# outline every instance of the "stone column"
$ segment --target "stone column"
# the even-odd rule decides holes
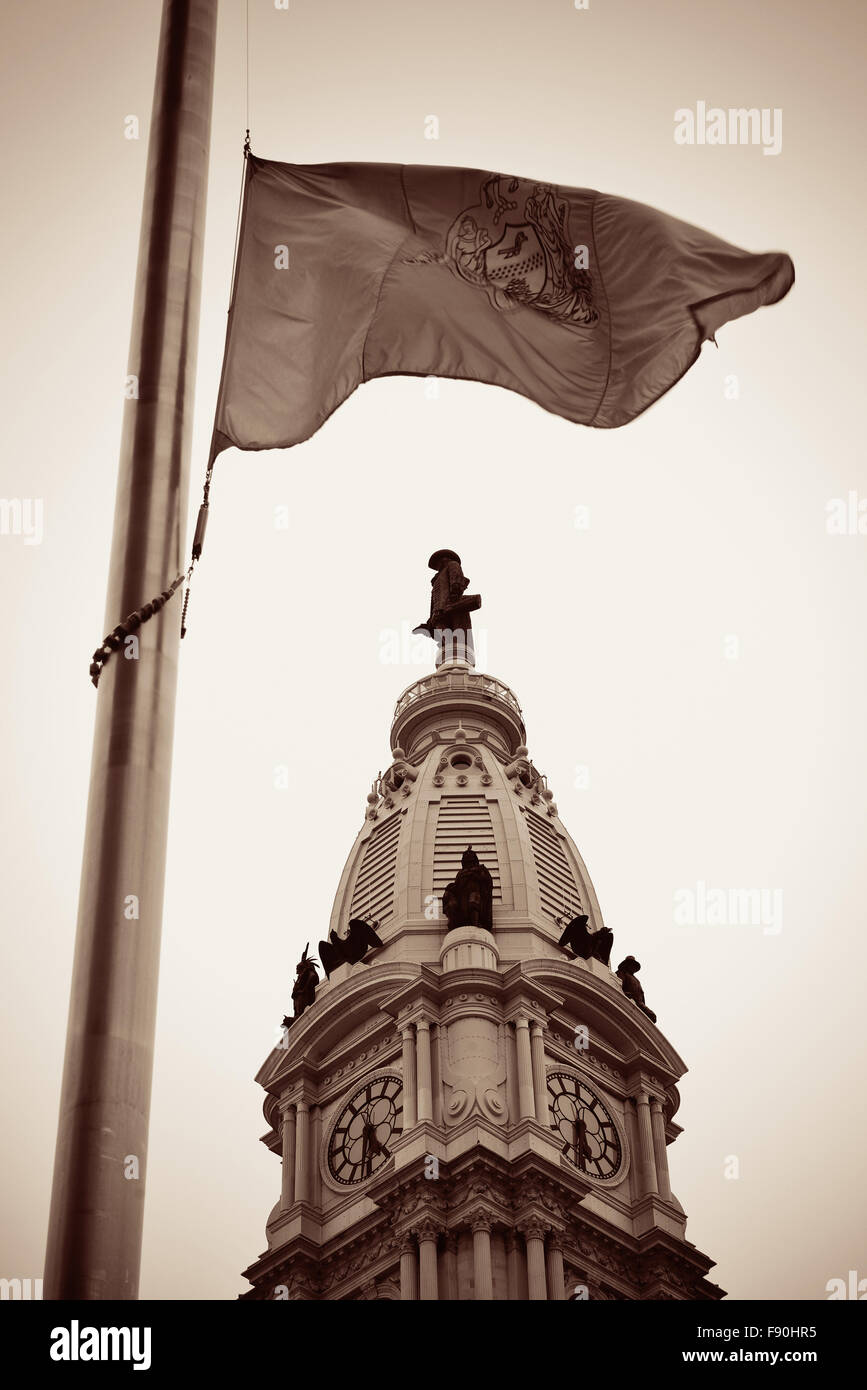
[[[418,1300],[419,1296],[418,1281],[418,1260],[415,1242],[411,1235],[407,1235],[404,1239],[400,1251],[400,1292],[402,1301]]]
[[[412,1024],[407,1024],[401,1027],[403,1075],[403,1131],[406,1132],[416,1125],[416,1057],[414,1028]]]
[[[474,1296],[476,1300],[492,1301],[493,1296],[491,1250],[490,1233],[492,1224],[486,1216],[480,1216],[475,1218],[472,1224],[473,1238],[474,1274]]]
[[[511,1230],[506,1235],[507,1272],[508,1288],[508,1300],[513,1301],[518,1301],[520,1297],[519,1291],[520,1285],[519,1265],[520,1255],[519,1242],[515,1231]]]
[[[546,1229],[539,1220],[534,1218],[522,1224],[521,1229],[525,1239],[527,1256],[528,1290],[529,1300],[546,1301],[547,1297],[544,1238]]]
[[[309,1107],[305,1100],[301,1099],[297,1103],[295,1169],[295,1202],[310,1201],[310,1126]]]
[[[446,1236],[444,1244],[445,1248],[444,1255],[444,1281],[445,1285],[444,1298],[451,1301],[458,1301],[459,1294],[457,1263],[458,1236],[456,1232],[449,1232]]]
[[[654,1154],[650,1108],[648,1093],[642,1089],[636,1099],[640,1143],[642,1187],[645,1194],[657,1194],[658,1190]]]
[[[322,1198],[321,1189],[321,1179],[318,1158],[321,1146],[322,1130],[322,1120],[321,1107],[317,1104],[312,1104],[310,1108],[309,1121],[309,1133],[308,1164],[309,1172],[307,1198],[314,1206],[321,1207]]]
[[[562,1238],[559,1233],[553,1232],[549,1238],[546,1254],[548,1295],[549,1301],[565,1301],[565,1289]]]
[[[539,1022],[534,1021],[531,1025],[531,1049],[533,1081],[535,1104],[535,1116],[538,1122],[547,1127],[549,1122],[545,1062],[543,1027]]]
[[[439,1229],[434,1223],[429,1221],[422,1223],[417,1232],[419,1247],[420,1281],[420,1300],[438,1301],[437,1245]]]
[[[651,1122],[657,1181],[660,1196],[666,1200],[671,1200],[672,1196],[667,1157],[664,1114],[662,1103],[658,1097],[653,1096],[650,1103],[651,1111]]]
[[[519,1118],[535,1118],[536,1108],[533,1081],[529,1023],[527,1017],[521,1017],[516,1020],[516,1034],[518,1069]]]
[[[437,1125],[443,1125],[443,1088],[442,1083],[445,1037],[443,1025],[438,1023],[431,1039],[433,1078],[433,1122]]]
[[[430,1024],[424,1020],[419,1020],[416,1025],[418,1108],[418,1122],[433,1121]]]
[[[281,1208],[286,1211],[294,1204],[295,1198],[296,1125],[296,1114],[294,1105],[287,1105],[282,1111],[281,1137],[282,1141],[282,1167]]]

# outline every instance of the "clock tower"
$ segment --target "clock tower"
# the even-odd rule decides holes
[[[294,1014],[256,1078],[265,1091],[266,1144],[282,1162],[281,1194],[266,1222],[267,1250],[245,1271],[248,1299],[413,1300],[719,1299],[724,1293],[705,1277],[713,1263],[685,1238],[686,1214],[670,1188],[667,1149],[681,1131],[675,1119],[684,1064],[647,1009],[632,956],[618,963],[585,864],[562,823],[546,778],[532,762],[519,702],[507,684],[474,670],[469,614],[481,601],[467,594],[458,556],[443,550],[432,557],[434,596],[427,632],[439,643],[437,668],[399,695],[391,727],[391,763],[368,796],[363,825],[348,857],[318,953],[330,976],[316,983],[312,965],[300,962]]]

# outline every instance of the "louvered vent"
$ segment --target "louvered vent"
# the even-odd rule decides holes
[[[551,825],[533,812],[528,812],[527,820],[539,882],[542,909],[553,918],[582,910],[580,895],[572,874],[561,839]]]
[[[435,839],[433,892],[440,897],[447,884],[453,881],[461,866],[461,856],[471,844],[481,863],[487,867],[493,878],[493,901],[502,901],[500,877],[493,826],[489,807],[483,796],[443,796],[440,802]]]
[[[366,845],[363,861],[356,881],[351,904],[351,915],[376,920],[381,922],[393,913],[394,884],[397,848],[401,817],[397,812],[375,828]]]

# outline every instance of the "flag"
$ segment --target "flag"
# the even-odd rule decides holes
[[[505,386],[570,421],[603,428],[618,427],[635,418],[679,380],[722,324],[782,298],[795,280],[792,262],[784,253],[751,254],[649,206],[608,194],[464,168],[364,163],[293,165],[247,157],[243,210],[212,456],[226,448],[257,449],[291,446],[309,438],[360,383],[391,374],[452,377]]]

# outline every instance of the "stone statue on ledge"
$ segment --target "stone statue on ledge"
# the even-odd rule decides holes
[[[643,988],[636,978],[637,973],[641,968],[640,964],[631,954],[623,960],[618,967],[616,973],[621,982],[623,991],[654,1023],[658,1020],[656,1014],[646,1006]]]
[[[465,591],[469,583],[462,570],[460,557],[453,551],[441,548],[431,556],[428,565],[436,572],[431,582],[432,588],[429,620],[415,628],[414,633],[430,636],[438,643],[437,666],[448,660],[463,660],[472,666],[475,662],[470,613],[481,607],[481,597],[476,594],[467,595]]]
[[[319,980],[315,958],[308,958],[309,941],[296,968],[296,976],[292,991],[293,1017],[283,1017],[283,1027],[288,1028],[309,1007],[314,1003],[316,988]]]
[[[610,954],[613,944],[613,931],[604,927],[594,932],[588,930],[589,917],[585,914],[577,914],[566,926],[558,942],[560,947],[570,952],[573,959],[579,958],[587,960],[593,957],[606,966],[610,966]],[[563,923],[560,917],[558,924]]]
[[[462,857],[462,866],[454,881],[446,886],[442,898],[443,908],[448,923],[447,930],[465,926],[481,927],[490,931],[493,927],[492,914],[493,880],[488,868],[482,864],[470,844]]]
[[[319,950],[320,958],[327,977],[343,963],[355,964],[361,962],[371,949],[381,948],[383,944],[375,929],[379,922],[371,924],[363,919],[350,919],[347,935],[343,938],[334,931],[330,932],[330,942],[320,941]]]

